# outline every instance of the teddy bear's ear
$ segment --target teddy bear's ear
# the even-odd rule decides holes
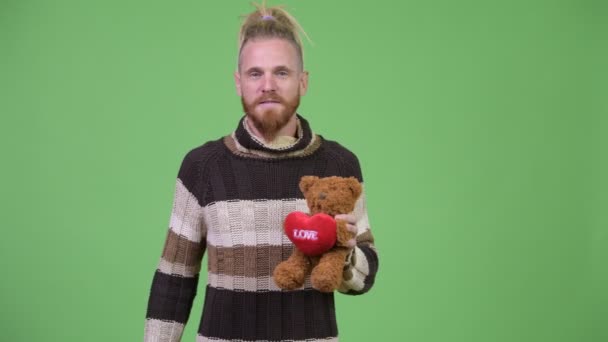
[[[347,184],[349,188],[353,194],[354,198],[358,198],[360,195],[362,191],[362,187],[359,181],[354,177],[350,177],[346,179]]]
[[[303,176],[300,181],[299,186],[303,194],[306,194],[307,192],[310,188],[319,178],[320,177],[314,176]]]

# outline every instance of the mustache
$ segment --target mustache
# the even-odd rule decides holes
[[[275,102],[284,103],[284,99],[280,96],[276,94],[270,94],[261,96],[257,99],[255,101],[256,104],[259,104],[263,102],[271,101]]]

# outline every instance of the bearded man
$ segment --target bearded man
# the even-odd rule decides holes
[[[298,32],[300,28],[294,18],[282,8],[261,6],[246,18],[241,28],[237,71],[234,75],[237,93],[241,98],[244,113],[232,134],[191,149],[184,157],[178,172],[170,223],[160,261],[153,277],[145,323],[145,341],[180,341],[196,294],[203,255],[208,254],[207,277],[203,313],[198,329],[197,341],[338,341],[338,333],[333,293],[320,292],[312,288],[309,275],[303,287],[290,291],[279,289],[271,278],[275,266],[289,257],[294,247],[283,232],[283,219],[292,211],[308,211],[307,204],[298,186],[300,178],[305,175],[354,177],[363,182],[359,161],[353,153],[339,144],[314,133],[309,124],[297,111],[301,98],[308,89],[308,74],[303,67],[302,46]],[[344,279],[337,292],[349,295],[365,294],[372,287],[378,268],[378,256],[370,229],[363,190],[352,213],[335,217],[347,221],[349,229],[357,234],[344,267]]]

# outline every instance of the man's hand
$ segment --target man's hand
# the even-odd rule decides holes
[[[358,231],[357,227],[356,226],[356,220],[353,214],[340,214],[333,217],[337,220],[341,220],[345,222],[346,224],[346,229],[352,234],[350,234],[353,238],[349,239],[344,245],[345,245],[345,247],[353,248],[356,244],[356,240],[355,238]]]

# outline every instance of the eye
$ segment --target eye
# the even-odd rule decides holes
[[[288,76],[289,74],[290,73],[286,70],[278,70],[276,74],[280,77],[282,77],[283,78]]]
[[[252,78],[257,78],[261,77],[262,73],[257,71],[253,71],[249,73],[249,77]]]

